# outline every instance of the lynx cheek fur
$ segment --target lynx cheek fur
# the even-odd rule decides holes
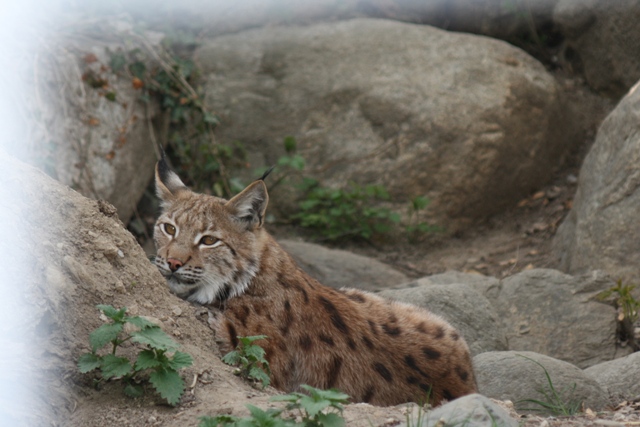
[[[350,395],[354,402],[367,402],[377,405],[391,405],[428,399],[435,405],[476,391],[476,384],[468,347],[458,332],[443,319],[425,310],[410,305],[387,301],[375,295],[353,289],[336,290],[322,285],[306,274],[263,228],[263,220],[269,197],[263,179],[255,181],[230,201],[191,192],[162,159],[156,167],[156,184],[163,211],[156,224],[154,235],[157,250],[156,265],[168,281],[170,288],[179,296],[190,301],[213,305],[221,310],[217,318],[216,334],[224,352],[234,349],[238,343],[237,336],[267,335],[269,339],[256,342],[264,348],[272,371],[272,386],[285,391],[292,391],[305,384],[324,389],[335,387]]]

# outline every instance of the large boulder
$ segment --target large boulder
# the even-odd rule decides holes
[[[601,292],[609,289],[616,284],[607,276],[599,272],[580,277],[573,277],[554,270],[544,269],[536,269],[519,273],[503,280],[498,295],[490,300],[502,322],[509,344],[509,350],[531,351],[543,354],[572,363],[581,369],[628,354],[629,349],[621,349],[617,347],[617,325],[615,308],[600,301],[596,296]]]
[[[326,248],[316,244],[290,240],[278,241],[294,259],[304,271],[325,285],[337,288],[347,287],[361,289],[372,292],[395,286],[408,281],[407,277],[402,273],[374,259],[355,254],[347,251]]]
[[[421,279],[408,285],[404,288],[386,290],[379,293],[383,297],[420,306],[443,317],[459,330],[469,346],[472,356],[487,351],[508,350],[506,335],[500,321],[490,303],[477,288],[471,285],[463,283],[454,283],[443,285],[428,283],[421,283]]]
[[[589,85],[616,98],[622,96],[640,77],[640,45],[637,41],[640,37],[640,29],[637,24],[640,19],[640,0],[559,0],[553,13],[553,19],[565,38],[563,59],[574,72],[583,73]]]
[[[609,392],[610,396],[614,401],[619,402],[625,399],[633,399],[640,395],[640,352],[636,352],[625,357],[606,362],[587,368],[584,372],[596,380],[603,388]]]
[[[571,212],[559,228],[554,241],[555,251],[560,260],[560,269],[572,273],[580,273],[595,269],[605,270],[614,277],[633,282],[640,281],[640,227],[637,217],[640,206],[640,173],[637,168],[640,157],[640,90],[637,84],[602,123],[594,143],[584,161],[579,176],[578,187]]]
[[[146,103],[141,102],[142,89],[132,84],[133,76],[123,70],[116,70],[117,56],[130,58],[128,53],[136,48],[148,70],[152,67],[154,52],[161,48],[162,33],[140,33],[135,31],[132,23],[120,19],[112,20],[95,19],[89,24],[70,23],[64,32],[55,33],[43,44],[34,59],[35,81],[28,94],[30,111],[35,123],[31,123],[35,158],[38,165],[61,182],[92,198],[106,200],[116,207],[120,219],[125,223],[130,219],[140,198],[149,184],[157,157],[159,140],[154,139],[154,125],[163,121],[163,117],[156,103],[150,100]]]
[[[216,136],[223,141],[241,141],[248,149],[250,163],[255,166],[274,164],[283,153],[282,138],[291,134],[298,139],[298,151],[308,160],[305,174],[321,179],[328,186],[342,187],[352,180],[360,184],[384,184],[390,192],[394,202],[403,204],[413,197],[426,194],[432,201],[428,211],[441,225],[464,224],[502,210],[547,181],[562,155],[576,142],[570,112],[565,108],[559,87],[543,66],[524,52],[505,43],[478,36],[452,33],[425,26],[373,19],[358,19],[306,27],[281,27],[257,29],[205,40],[195,55],[203,71],[208,102],[223,120]],[[291,208],[291,197],[276,189],[272,193],[275,208]]]
[[[502,400],[510,400],[515,403],[519,412],[551,412],[529,400],[535,400],[549,403],[561,409],[559,404],[563,404],[565,409],[572,407],[579,411],[583,402],[585,407],[596,411],[604,408],[608,403],[608,397],[606,392],[596,381],[572,364],[543,355],[528,351],[520,352],[508,351],[504,352],[489,352],[480,354],[472,358],[477,378],[479,392],[483,395],[492,398]],[[553,396],[553,388],[558,394],[559,399],[554,401],[544,395]]]

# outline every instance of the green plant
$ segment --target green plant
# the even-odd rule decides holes
[[[227,353],[222,359],[224,363],[231,365],[240,365],[237,373],[244,378],[262,382],[263,389],[271,383],[269,378],[270,372],[269,362],[265,359],[265,352],[263,348],[258,345],[252,344],[256,341],[261,340],[266,340],[268,336],[260,335],[259,336],[237,337],[239,341],[236,350]]]
[[[130,317],[126,315],[126,307],[116,309],[109,305],[98,305],[97,308],[103,312],[111,321],[100,326],[88,336],[92,351],[81,355],[78,362],[78,367],[81,373],[87,373],[98,368],[101,377],[97,383],[111,379],[120,378],[126,385],[124,391],[128,396],[137,397],[143,393],[143,389],[139,384],[141,374],[149,372],[149,381],[158,393],[172,405],[177,404],[184,391],[184,382],[177,371],[192,364],[192,359],[190,355],[176,350],[180,347],[155,324],[144,318],[137,316]],[[147,347],[138,353],[134,364],[128,357],[120,357],[116,355],[117,349],[129,340]],[[99,355],[98,350],[110,344],[111,348],[109,353]],[[132,332],[126,332],[124,326],[128,323],[137,329]]]
[[[405,228],[410,241],[414,241],[423,234],[441,231],[441,228],[420,220],[421,213],[426,209],[430,202],[430,200],[423,196],[417,196],[412,199],[409,207],[408,220],[409,224]]]
[[[539,366],[543,369],[547,383],[547,387],[537,391],[543,396],[543,400],[533,399],[524,399],[517,402],[517,404],[526,403],[536,404],[540,408],[518,408],[524,410],[543,412],[547,412],[553,415],[563,415],[568,416],[576,414],[581,411],[582,401],[571,400],[571,397],[575,391],[576,387],[576,382],[570,386],[559,392],[556,389],[547,370],[541,363],[521,354],[517,354],[518,356],[526,359]]]
[[[282,410],[270,408],[266,412],[252,405],[247,405],[252,417],[243,418],[227,415],[219,415],[215,417],[210,417],[206,416],[200,418],[199,427],[216,427],[220,426],[225,427],[284,427],[295,426],[295,423],[290,420],[286,420],[280,417]]]
[[[400,215],[384,207],[376,206],[375,203],[388,200],[390,195],[382,185],[370,185],[362,186],[352,182],[346,189],[336,189],[322,186],[316,179],[304,178],[302,187],[304,194],[304,199],[299,204],[299,211],[291,217],[302,226],[314,230],[318,236],[325,240],[335,241],[340,239],[357,237],[369,239],[376,234],[383,234],[388,232],[400,222]]]
[[[153,99],[157,100],[162,110],[166,112],[169,120],[168,137],[168,154],[186,174],[186,183],[200,191],[210,191],[211,187],[214,194],[221,197],[229,197],[243,188],[240,182],[229,175],[230,167],[244,167],[245,152],[240,143],[222,144],[214,138],[214,130],[219,123],[219,117],[206,106],[201,97],[194,88],[199,76],[199,72],[193,61],[173,55],[166,50],[145,45],[146,50],[138,49],[112,52],[109,66],[113,72],[124,75],[131,79],[133,87],[140,92],[139,99],[146,104]],[[155,64],[150,67],[145,64]],[[154,138],[153,131],[150,138]]]
[[[271,408],[266,411],[251,405],[246,405],[252,415],[248,418],[242,418],[226,415],[221,415],[214,417],[202,417],[198,427],[332,427],[345,427],[345,422],[342,417],[343,405],[348,402],[349,396],[335,389],[327,390],[322,390],[306,385],[300,385],[308,394],[295,392],[290,394],[272,397],[270,401],[281,402],[287,402],[286,411],[297,411],[301,421],[297,422],[292,419],[285,419],[281,417],[283,410]]]
[[[302,420],[302,426],[309,427],[336,427],[346,425],[342,417],[343,405],[348,402],[349,396],[335,389],[325,390],[318,389],[307,385],[300,385],[308,394],[296,392],[290,394],[272,397],[270,401],[287,402],[286,410],[297,410]]]
[[[616,285],[610,289],[602,292],[597,295],[598,299],[603,300],[607,299],[616,293],[615,303],[620,312],[618,319],[621,322],[627,319],[632,324],[638,320],[640,311],[640,301],[635,299],[631,292],[635,289],[636,285],[628,284],[630,285],[623,285],[622,280],[618,280]]]

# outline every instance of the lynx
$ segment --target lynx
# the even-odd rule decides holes
[[[167,280],[171,290],[181,298],[212,307],[218,312],[215,328],[223,352],[234,350],[238,343],[238,336],[266,335],[268,339],[255,342],[264,348],[271,367],[271,382],[275,388],[290,392],[305,384],[324,389],[337,388],[351,396],[352,401],[384,406],[428,399],[435,405],[476,391],[476,384],[468,347],[458,332],[442,318],[418,307],[385,300],[373,294],[353,289],[336,290],[322,285],[304,272],[264,229],[264,218],[269,198],[263,176],[230,200],[191,192],[162,159],[156,166],[156,186],[163,210],[154,228],[154,238],[157,249],[156,265]]]

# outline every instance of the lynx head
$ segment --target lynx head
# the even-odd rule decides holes
[[[164,158],[156,165],[156,192],[161,201],[162,210],[154,229],[154,239],[157,251],[155,264],[168,281],[171,290],[184,299],[204,304],[219,301],[242,294],[247,288],[259,269],[264,216],[268,201],[268,192],[262,178],[254,182],[230,200],[192,192],[169,167]]]

